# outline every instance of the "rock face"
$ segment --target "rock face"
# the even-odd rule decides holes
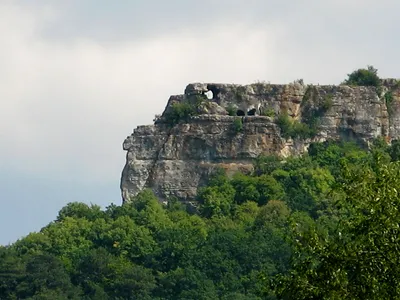
[[[306,150],[310,142],[329,139],[348,138],[367,143],[378,137],[383,137],[390,141],[400,137],[400,92],[398,80],[383,80],[383,88],[379,96],[375,87],[325,86],[304,85],[301,81],[285,85],[258,83],[250,85],[212,84],[193,83],[187,86],[183,95],[171,96],[162,115],[157,117],[153,125],[140,126],[123,142],[123,149],[127,151],[126,164],[122,172],[121,187],[123,201],[128,201],[144,188],[151,188],[159,198],[164,200],[173,195],[183,201],[192,201],[198,187],[205,183],[208,176],[217,168],[223,168],[229,173],[240,171],[248,172],[252,171],[252,161],[261,154],[276,154],[284,156],[300,154]],[[293,122],[310,123],[310,116],[316,116],[317,132],[311,136],[285,136],[277,120],[284,115]],[[173,113],[177,103],[191,103],[192,99],[204,99],[197,107],[197,114],[172,124],[168,117]]]

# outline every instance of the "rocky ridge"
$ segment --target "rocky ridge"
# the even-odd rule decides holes
[[[162,115],[157,116],[153,125],[139,126],[124,140],[123,149],[127,151],[126,162],[121,179],[121,190],[123,201],[127,202],[144,188],[151,188],[162,201],[174,196],[183,201],[193,201],[198,187],[204,184],[208,176],[217,168],[222,168],[231,174],[238,171],[251,172],[255,158],[262,154],[277,154],[283,156],[303,153],[311,142],[342,138],[355,139],[360,142],[368,144],[377,137],[383,137],[389,142],[400,137],[400,85],[396,79],[384,79],[382,83],[383,88],[378,90],[374,87],[357,87],[341,85],[307,85],[300,81],[284,85],[261,83],[247,85],[194,83],[187,86],[183,95],[171,96]],[[197,104],[195,114],[172,123],[169,117],[173,114],[177,104],[188,103],[193,106],[194,100]],[[302,126],[307,130],[314,129],[313,133],[301,131],[290,133],[285,132],[282,120]]]

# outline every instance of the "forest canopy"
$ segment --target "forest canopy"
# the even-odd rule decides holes
[[[399,219],[400,165],[400,142],[394,141],[390,147],[382,140],[376,140],[369,149],[351,142],[338,142],[330,141],[312,144],[305,155],[283,159],[275,156],[261,156],[254,162],[254,173],[246,175],[239,173],[230,178],[220,169],[211,177],[207,185],[199,190],[197,198],[199,204],[197,212],[189,212],[177,199],[169,199],[168,205],[162,205],[150,190],[142,191],[132,202],[120,206],[112,205],[103,210],[99,206],[73,202],[62,208],[55,220],[43,228],[6,247],[0,247],[0,299],[284,299],[400,299]]]

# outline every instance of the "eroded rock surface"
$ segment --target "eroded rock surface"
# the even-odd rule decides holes
[[[123,142],[123,148],[127,151],[126,164],[122,173],[121,186],[123,201],[127,201],[146,187],[151,188],[161,200],[173,196],[183,201],[189,201],[193,199],[198,188],[217,167],[222,167],[230,173],[240,171],[251,172],[253,160],[261,154],[278,154],[284,156],[305,152],[311,141],[323,141],[329,138],[336,139],[342,137],[355,139],[367,143],[380,136],[384,137],[389,141],[400,137],[400,90],[396,80],[385,80],[379,97],[375,87],[325,86],[304,85],[301,81],[285,85],[278,85],[259,83],[249,85],[215,84],[192,83],[187,86],[183,95],[171,96],[162,115],[158,117],[153,125],[140,126]],[[322,106],[326,110],[319,117],[318,133],[311,138],[284,138],[280,128],[276,123],[276,118],[282,114],[287,114],[294,120],[304,121],[305,117]],[[204,101],[199,108],[199,115],[172,126],[167,123],[167,115],[173,110],[173,105],[204,94],[211,98]],[[241,120],[242,128],[235,127],[235,119]]]

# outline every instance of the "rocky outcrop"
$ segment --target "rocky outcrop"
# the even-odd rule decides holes
[[[140,126],[123,142],[123,149],[127,151],[126,164],[122,173],[121,184],[122,197],[125,202],[146,187],[150,188],[163,200],[173,195],[183,201],[189,201],[193,199],[198,188],[216,168],[223,168],[229,173],[240,171],[248,172],[252,170],[253,160],[261,154],[278,154],[284,156],[303,153],[311,141],[323,141],[327,139],[350,138],[367,143],[380,136],[384,137],[389,141],[400,137],[400,90],[396,81],[386,79],[380,92],[373,87],[327,86],[312,86],[297,82],[286,85],[278,85],[259,83],[244,86],[227,84],[208,84],[194,83],[187,86],[183,95],[171,96],[162,115],[157,117],[153,125]],[[305,126],[317,126],[318,130],[311,136],[285,136],[276,119],[284,115],[289,116],[291,121],[305,124]],[[199,98],[203,100],[196,108],[196,115],[184,119],[176,124],[171,122],[168,117],[176,110],[176,103],[188,103]]]

